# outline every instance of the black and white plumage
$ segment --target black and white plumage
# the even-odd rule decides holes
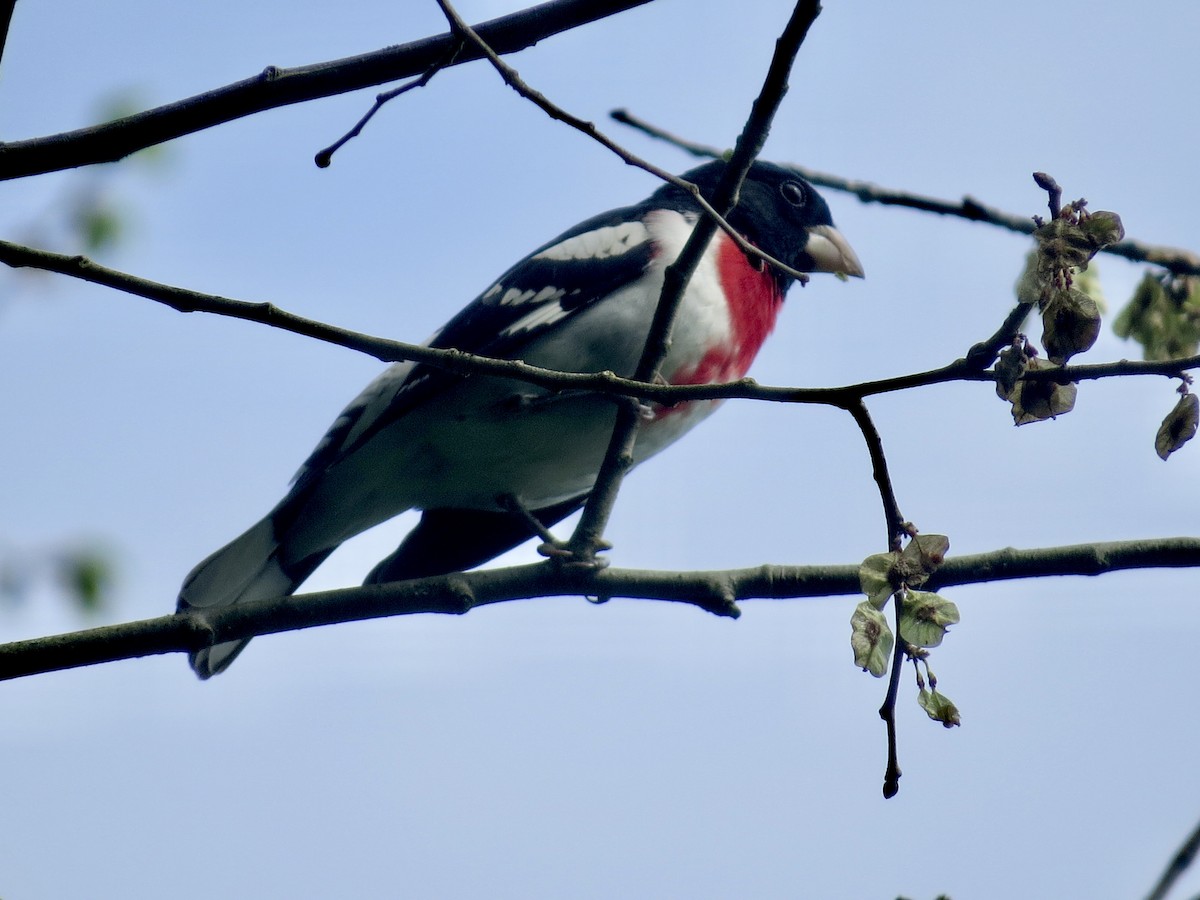
[[[177,604],[181,612],[290,594],[345,540],[410,508],[423,510],[422,519],[398,549],[369,574],[368,583],[441,574],[478,565],[533,536],[527,519],[502,507],[502,498],[513,498],[548,527],[580,507],[591,490],[616,417],[611,399],[579,392],[553,392],[504,378],[454,375],[424,364],[399,363],[385,370],[343,411],[300,469],[288,494],[262,521],[198,565],[186,579]],[[679,254],[701,213],[691,195],[668,184],[640,203],[591,218],[537,249],[506,272],[435,335],[429,344],[566,371],[633,374],[663,285],[663,271]],[[661,376],[674,384],[714,383],[742,378],[772,327],[791,278],[748,256],[723,232],[709,246],[682,299]],[[758,162],[751,169],[729,223],[750,242],[796,270],[862,276],[862,266],[833,225],[826,203],[809,184],[787,167]],[[652,408],[638,435],[634,461],[641,462],[683,435],[715,408],[715,400]],[[192,655],[192,667],[203,678],[224,670],[247,642],[217,644]],[[710,197],[725,164],[713,161],[684,175]]]

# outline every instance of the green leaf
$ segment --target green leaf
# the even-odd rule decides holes
[[[883,609],[896,588],[892,580],[892,572],[899,555],[894,553],[885,553],[870,556],[861,563],[859,569],[860,591],[867,596],[870,603],[876,609]]]
[[[997,395],[1004,400],[1011,400],[1014,390],[1022,377],[1028,369],[1030,357],[1025,351],[1023,341],[1021,346],[1011,346],[1001,351],[993,370],[997,376],[996,389]]]
[[[1091,239],[1084,234],[1079,227],[1065,218],[1058,218],[1045,223],[1034,232],[1043,271],[1050,271],[1085,266],[1095,252]]]
[[[1089,295],[1075,287],[1053,291],[1043,309],[1043,332],[1042,343],[1051,361],[1061,365],[1073,356],[1086,351],[1093,346],[1100,332],[1101,320],[1098,305]]]
[[[1196,435],[1200,418],[1200,400],[1190,392],[1182,395],[1174,408],[1164,419],[1156,435],[1155,446],[1157,454],[1165,461],[1168,457]]]
[[[949,625],[956,624],[961,620],[957,605],[935,593],[909,590],[904,599],[899,625],[900,636],[903,640],[919,647],[930,648],[940,646]]]
[[[1075,384],[1060,384],[1047,380],[1032,381],[1022,380],[1015,385],[1007,399],[1011,402],[1014,421],[1017,426],[1053,418],[1071,411],[1076,400],[1077,388]],[[1055,364],[1035,357],[1028,361],[1028,370],[1037,371],[1058,368]]]
[[[1082,216],[1078,227],[1098,251],[1118,242],[1124,238],[1125,233],[1120,216],[1116,212],[1100,210]]]
[[[852,633],[850,641],[856,665],[877,677],[882,677],[888,669],[894,644],[894,637],[884,615],[867,600],[858,604],[851,618]]]
[[[902,551],[898,573],[903,582],[910,587],[919,586],[943,563],[950,544],[947,536],[938,534],[916,534]]]
[[[1052,220],[1039,227],[1034,234],[1044,266],[1049,269],[1085,268],[1093,256],[1102,249],[1121,239],[1125,235],[1119,215],[1104,210],[1089,214],[1081,213],[1077,222],[1073,217],[1064,217]]]
[[[961,725],[961,716],[956,706],[950,700],[935,689],[929,690],[922,688],[918,696],[918,703],[931,719],[942,723],[944,727],[949,728]]]

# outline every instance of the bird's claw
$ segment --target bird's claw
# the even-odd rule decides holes
[[[613,545],[609,541],[599,540],[592,547],[581,550],[573,548],[566,544],[545,542],[537,547],[537,552],[564,569],[577,572],[590,571],[598,571],[609,566],[609,560],[598,556],[598,553],[611,549]]]

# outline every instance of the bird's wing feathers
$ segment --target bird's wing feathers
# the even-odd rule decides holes
[[[639,208],[633,207],[606,213],[579,224],[521,260],[451,320],[428,342],[428,346],[499,358],[518,358],[526,344],[643,274],[654,256],[654,247]],[[342,412],[295,476],[293,492],[302,491],[308,482],[380,430],[465,377],[426,364],[398,363],[382,373]]]
[[[648,229],[640,217],[628,217],[628,210],[619,210],[584,222],[527,256],[509,270],[446,325],[430,344],[438,348],[454,348],[498,358],[513,358],[526,343],[559,322],[641,276],[653,255]]]

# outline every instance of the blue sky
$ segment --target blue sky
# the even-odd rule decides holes
[[[180,657],[140,660],[0,684],[0,895],[7,897],[715,897],[1142,896],[1200,814],[1191,639],[1200,623],[1196,574],[1185,570],[1013,583],[948,590],[964,619],[931,661],[944,690],[962,709],[964,727],[948,733],[924,719],[907,676],[900,701],[902,793],[883,802],[884,733],[876,713],[885,685],[854,669],[847,642],[853,599],[747,603],[737,623],[663,603],[558,599],[506,604],[459,617],[408,617],[259,639],[227,675],[199,684]],[[129,222],[127,240],[101,260],[150,278],[285,308],[358,330],[419,342],[525,252],[582,218],[649,194],[653,181],[524,103],[482,63],[459,67],[390,105],[322,171],[311,160],[369,107],[372,90],[268,113],[173,142],[160,166],[119,166],[105,181]],[[267,511],[332,417],[380,367],[368,358],[247,323],[182,314],[98,287],[0,274],[0,461],[0,538],[21,553],[93,537],[110,545],[123,573],[118,598],[97,623],[164,614],[190,566]],[[1200,8],[1180,3],[830,4],[812,31],[764,156],[947,197],[969,194],[1016,213],[1044,210],[1031,171],[1052,172],[1068,193],[1121,213],[1130,237],[1197,248],[1193,50]],[[1162,378],[1085,384],[1070,416],[1018,429],[987,385],[952,385],[872,400],[905,514],[925,531],[949,534],[954,552],[1196,533],[1200,452],[1189,446],[1165,465],[1153,454],[1154,431],[1176,397]],[[882,549],[879,503],[854,423],[836,410],[731,402],[689,438],[630,477],[610,529],[614,565],[663,569],[855,561]],[[37,4],[19,3],[0,73],[0,129],[7,140],[83,125],[112,91],[130,91],[145,106],[174,100],[260,71],[345,56],[445,30],[435,3],[347,3]],[[1028,241],[987,227],[875,207],[826,191],[837,221],[868,269],[864,283],[819,278],[795,291],[752,374],[764,383],[832,386],[948,363],[994,329],[1009,307]],[[759,85],[788,5],[660,1],[512,57],[525,78],[570,110],[598,121],[619,106],[709,144],[731,145]],[[0,234],[16,239],[49,221],[81,175],[67,173],[0,186]],[[309,584],[313,589],[356,584],[412,522],[405,517],[347,544]],[[87,625],[48,587],[0,617],[6,640]],[[1110,303],[1119,308],[1141,276],[1140,267],[1105,258],[1099,268]],[[669,169],[684,170],[691,160],[612,125],[609,132]],[[1086,362],[1137,356],[1107,329]],[[462,0],[459,11],[475,22],[519,7]],[[1200,890],[1193,872],[1178,893]]]

